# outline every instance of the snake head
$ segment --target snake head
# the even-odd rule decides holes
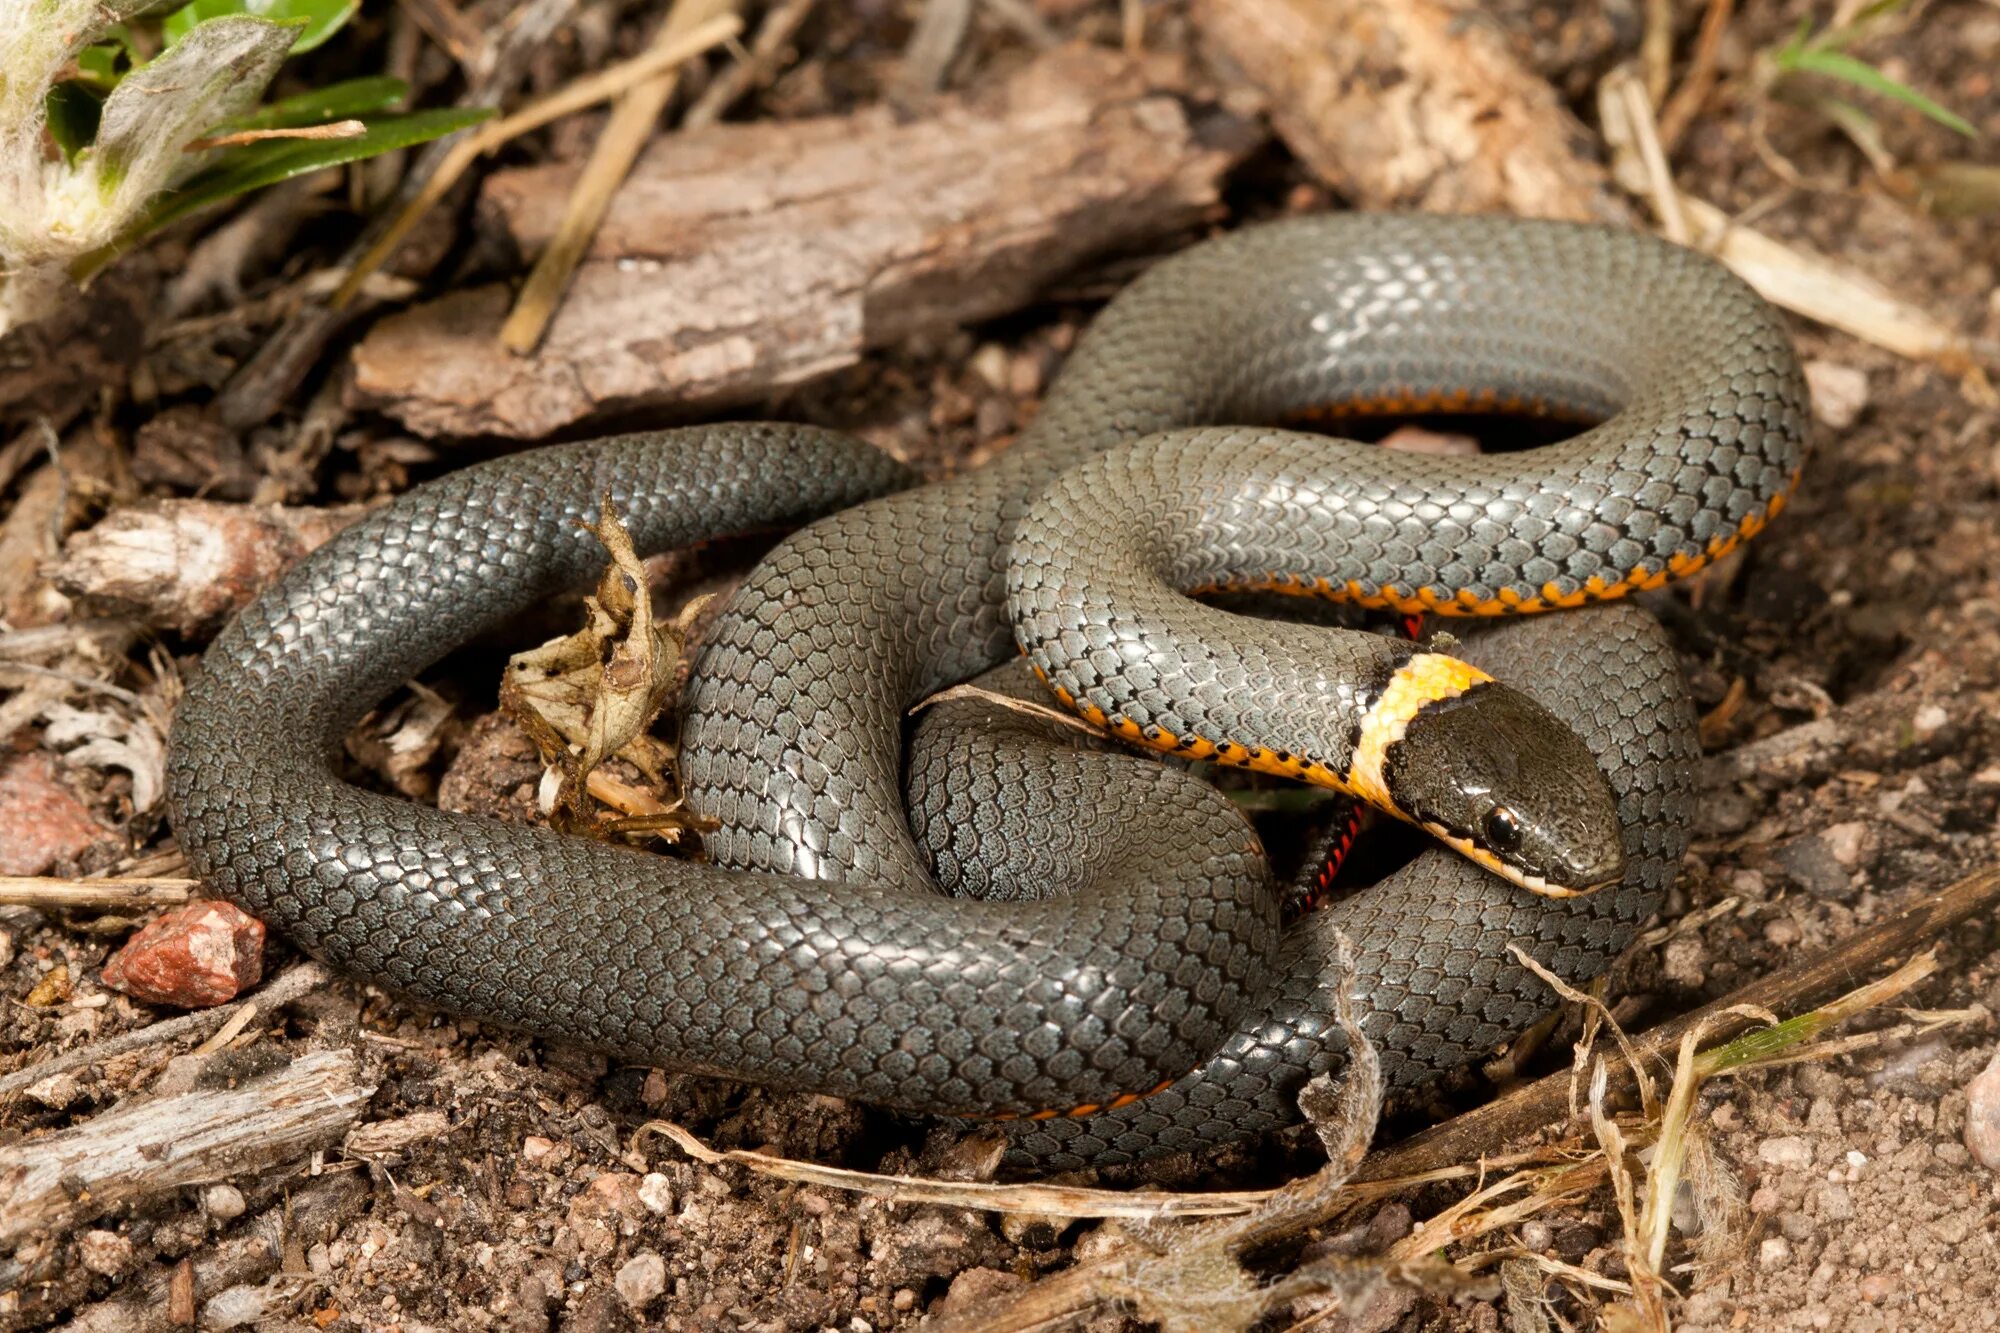
[[[1571,728],[1523,692],[1483,677],[1457,693],[1428,701],[1416,710],[1382,758],[1381,777],[1395,812],[1486,868],[1537,894],[1561,898],[1597,890],[1620,880],[1624,866],[1623,838],[1615,798],[1595,758]]]

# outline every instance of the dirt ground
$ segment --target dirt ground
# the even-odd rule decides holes
[[[360,1119],[422,1129],[369,1162],[335,1147],[238,1186],[233,1207],[195,1186],[94,1221],[131,1252],[93,1272],[73,1234],[0,1266],[0,1328],[50,1326],[95,1306],[103,1327],[167,1327],[165,1298],[115,1324],[105,1306],[282,1210],[284,1196],[350,1177],[260,1326],[332,1329],[892,1329],[968,1312],[1110,1248],[1120,1226],[899,1203],[699,1164],[637,1128],[663,1118],[709,1142],[893,1174],[961,1170],[966,1131],[846,1103],[613,1064],[335,981],[203,1058],[194,1087],[233,1086],[311,1048],[350,1050],[372,1094]],[[1821,413],[1814,458],[1788,512],[1738,558],[1657,598],[1702,705],[1707,753],[1695,848],[1661,925],[1617,973],[1618,1017],[1633,1031],[1718,998],[2000,859],[2000,407],[1953,373],[1795,319]],[[1984,1009],[1968,1021],[1856,1054],[1710,1083],[1697,1109],[1744,1205],[1711,1261],[1695,1266],[1692,1210],[1667,1257],[1675,1327],[1688,1331],[2000,1328],[2000,1177],[1966,1150],[1967,1086],[1995,1055],[2000,939],[1983,916],[1940,939],[1940,972],[1904,1002],[1932,1011]],[[1677,184],[1782,241],[1815,250],[1989,346],[2000,337],[2000,234],[1990,214],[1944,220],[1916,205],[1822,118],[1758,95],[1747,71],[1815,9],[1785,0],[1740,5],[1722,45],[1722,78],[1673,158]],[[324,506],[379,495],[493,450],[489,443],[415,439],[385,415],[336,408],[330,424],[294,402],[282,418],[231,438],[162,428],[198,407],[274,326],[257,296],[335,256],[353,228],[335,198],[286,245],[242,257],[240,298],[218,289],[183,316],[215,317],[213,334],[127,356],[59,427],[67,438],[96,432],[134,495],[246,497],[309,426],[333,444],[269,497]],[[1127,275],[1097,269],[1023,312],[958,333],[910,339],[747,411],[852,429],[941,475],[1005,447],[1102,296]],[[98,972],[132,923],[0,909],[0,1073],[12,1072],[168,1016],[103,988]],[[1899,163],[1991,159],[2000,124],[2000,6],[1960,0],[1915,6],[1862,50],[1871,63],[1926,90],[1985,132],[1974,143],[1876,100],[1884,150]],[[406,779],[460,807],[521,815],[540,772],[522,735],[491,714],[495,654],[462,654],[429,681],[455,708]],[[918,5],[829,6],[802,31],[800,62],[736,111],[742,119],[840,112],[884,97]],[[1455,1300],[1392,1285],[1347,1314],[1303,1297],[1261,1326],[1414,1330],[1595,1328],[1604,1293],[1550,1281],[1544,1307],[1507,1295]],[[1641,6],[1510,3],[1494,12],[1519,54],[1592,124],[1595,81],[1637,48]],[[103,871],[170,838],[158,811],[134,816],[130,772],[63,761],[44,721],[13,733],[0,763],[53,763],[91,833],[43,873]],[[0,1102],[0,1147],[18,1147],[148,1094],[172,1051],[91,1065],[58,1093]],[[1615,1280],[1628,1274],[1613,1195],[1603,1189],[1470,1247],[1518,1247]],[[1319,1165],[1317,1145],[1297,1134],[1207,1161],[1171,1160],[1097,1182],[1197,1189],[1264,1187]],[[1276,141],[1232,174],[1216,224],[1341,203]],[[106,677],[144,690],[194,661],[206,632],[146,634],[119,645]],[[1356,1250],[1393,1240],[1458,1196],[1432,1186],[1345,1219],[1336,1239]],[[1019,38],[990,19],[975,24],[950,86],[972,88],[1020,62]],[[1080,0],[1038,0],[1032,8],[1066,38],[1116,45],[1121,15]],[[1392,1117],[1389,1135],[1485,1100],[1493,1087],[1476,1076]],[[726,577],[754,552],[737,548],[673,566],[672,602]],[[210,222],[173,234],[129,265],[141,286],[175,270]],[[1144,6],[1149,49],[1190,50],[1189,17],[1172,3]],[[506,273],[509,259],[472,244],[443,284]],[[601,4],[589,12],[617,33],[649,31],[653,6]],[[513,153],[575,157],[589,141],[569,122]],[[27,998],[59,967],[72,987],[56,1004]],[[341,59],[365,63],[380,27],[362,24]],[[9,632],[89,608],[10,612]],[[1559,1033],[1528,1069],[1562,1068],[1569,1044]],[[541,80],[557,83],[580,58],[566,45]],[[11,507],[36,473],[24,464],[0,498]],[[1131,1316],[1100,1311],[1079,1327],[1124,1328]],[[1682,56],[1702,6],[1683,6]],[[274,940],[266,976],[293,960]],[[1853,1031],[1900,1020],[1870,1013]]]

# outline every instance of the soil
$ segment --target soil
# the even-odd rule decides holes
[[[354,1049],[374,1090],[365,1122],[441,1113],[444,1128],[376,1159],[365,1203],[303,1249],[311,1275],[276,1326],[336,1329],[893,1329],[964,1312],[1104,1249],[1117,1227],[880,1201],[694,1163],[637,1127],[664,1118],[708,1141],[883,1172],[935,1173],[965,1159],[964,1131],[838,1101],[618,1066],[339,982],[244,1035],[254,1050]],[[1707,918],[1640,951],[1619,971],[1620,1019],[1636,1028],[1702,1004],[2000,860],[2000,410],[1974,385],[1817,326],[1794,324],[1825,415],[1805,482],[1787,513],[1739,557],[1657,599],[1703,705],[1707,766],[1694,852],[1661,921]],[[1911,1000],[1926,1010],[1984,1009],[1971,1021],[1860,1054],[1712,1083],[1698,1112],[1748,1208],[1705,1264],[1684,1232],[1669,1255],[1681,1330],[1936,1330],[2000,1328],[2000,1177],[1966,1150],[1967,1085],[1994,1055],[2000,948],[1992,921],[1973,920],[1939,942],[1942,969]],[[1679,186],[1879,282],[1953,328],[2000,340],[2000,233],[1989,217],[1942,221],[1911,205],[1820,117],[1772,102],[1748,85],[1750,57],[1788,39],[1808,5],[1744,4],[1723,45],[1723,80],[1674,159]],[[1066,297],[989,326],[900,346],[763,409],[856,431],[939,475],[979,462],[1019,430],[1107,283],[1090,279]],[[1985,131],[1977,144],[1874,98],[1886,148],[1901,163],[1991,157],[2000,129],[2000,8],[1965,0],[1917,6],[1862,50],[1870,62],[1925,89]],[[0,1008],[0,1066],[14,1069],[163,1017],[97,984],[120,930],[0,908],[0,993],[20,1002],[59,966],[73,979],[68,1002]],[[502,817],[527,818],[538,771],[527,746],[490,713],[496,655],[461,654],[428,683],[465,702],[416,788]],[[876,101],[916,7],[871,2],[808,26],[800,64],[738,114],[784,117]],[[281,254],[246,274],[247,314],[199,347],[179,342],[147,368],[150,397],[120,379],[95,410],[113,432],[130,432],[206,394],[270,326],[253,299],[283,277]],[[376,417],[354,416],[294,499],[329,504],[379,494],[474,457],[479,445],[416,444]],[[1588,117],[1595,76],[1636,49],[1638,26],[1517,1],[1495,11],[1526,57]],[[1454,1329],[1547,1328],[1503,1299],[1452,1302],[1394,1288],[1344,1322],[1302,1302],[1288,1313],[1316,1328]],[[55,870],[97,869],[165,838],[157,817],[130,817],[131,780],[114,769],[79,768],[64,780],[102,828]],[[1200,1189],[1267,1185],[1316,1166],[1316,1150],[1296,1136],[1206,1161],[1168,1161],[1103,1180]],[[1625,1272],[1614,1203],[1603,1193],[1517,1230],[1505,1241],[1614,1277]],[[0,1144],[79,1122],[150,1085],[165,1053],[92,1070],[63,1105],[20,1098],[0,1108]],[[99,1222],[153,1264],[199,1254],[237,1229],[190,1197]],[[15,1289],[36,1294],[0,1324],[46,1324],[121,1289],[60,1246]],[[1276,147],[1238,174],[1227,221],[1334,202]],[[975,85],[1019,61],[1018,38],[983,20],[951,74],[954,88]],[[1066,35],[1115,43],[1117,8],[1044,0],[1034,7]],[[1454,1196],[1432,1189],[1371,1214],[1389,1239]],[[1174,51],[1191,42],[1179,5],[1148,6],[1147,44]],[[1396,1117],[1396,1130],[1491,1094],[1476,1078]],[[1552,1284],[1549,1314],[1567,1328],[1597,1325],[1591,1301]],[[280,456],[301,427],[289,420],[250,433],[252,461]],[[1816,741],[1759,766],[1757,743],[1816,723]],[[146,495],[192,494],[194,479],[162,466],[140,485]],[[734,547],[699,562],[710,586],[755,553]],[[329,262],[338,236],[311,223],[297,243]],[[655,5],[615,20],[620,34],[649,31]],[[1568,1046],[1556,1039],[1532,1070],[1559,1068]],[[8,753],[37,753],[41,732],[25,728]],[[686,563],[675,565],[670,603],[693,586]],[[156,648],[191,666],[196,641]],[[365,1169],[334,1151],[324,1169]]]

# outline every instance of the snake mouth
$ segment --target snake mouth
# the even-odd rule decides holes
[[[1623,876],[1623,865],[1618,866],[1611,875],[1579,886],[1557,883],[1517,866],[1508,864],[1492,851],[1461,835],[1453,833],[1441,825],[1428,821],[1420,821],[1420,826],[1440,842],[1510,883],[1539,897],[1558,900],[1588,896],[1620,883]]]

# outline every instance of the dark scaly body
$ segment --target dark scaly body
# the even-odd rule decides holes
[[[329,763],[343,731],[385,692],[472,634],[585,577],[596,560],[574,523],[610,488],[643,550],[806,518],[900,484],[896,470],[849,441],[795,428],[718,426],[520,454],[420,487],[313,555],[218,639],[181,707],[169,766],[173,822],[197,872],[324,959],[427,1000],[642,1060],[927,1110],[1019,1113],[1116,1102],[1193,1068],[1274,995],[1278,932],[1254,837],[1221,831],[1201,874],[1152,883],[1114,874],[1073,898],[1027,904],[953,902],[936,896],[901,811],[902,712],[919,696],[1009,655],[1007,534],[1020,523],[1045,525],[1016,549],[1015,587],[1052,554],[1103,557],[1124,513],[1165,512],[1178,496],[1103,493],[1063,539],[1029,505],[1065,469],[1144,434],[1364,403],[1530,404],[1609,419],[1565,446],[1492,460],[1378,464],[1381,454],[1342,452],[1347,517],[1380,541],[1349,570],[1260,543],[1241,568],[1206,562],[1193,582],[1235,586],[1301,573],[1358,599],[1481,610],[1482,599],[1579,603],[1694,567],[1774,513],[1802,457],[1804,390],[1777,318],[1742,285],[1702,258],[1627,233],[1486,219],[1343,217],[1296,221],[1230,235],[1160,265],[1105,311],[1073,358],[1032,431],[993,469],[838,512],[787,539],[733,597],[690,684],[683,773],[694,808],[722,822],[710,868],[419,808],[345,787]],[[1542,986],[1508,958],[1469,951],[1446,959],[1443,988],[1398,991],[1396,1034],[1478,1027],[1453,968],[1520,1009],[1542,1005]],[[1151,636],[1160,683],[1108,673],[1107,715],[1199,697],[1200,648]],[[1227,433],[1205,463],[1172,440],[1189,493],[1228,494],[1235,460]],[[1560,959],[1557,969],[1584,976],[1624,942],[1630,904]],[[1371,918],[1380,955],[1422,945],[1433,928],[1418,918]],[[1257,540],[1301,524],[1307,544],[1325,546],[1329,522],[1293,495]],[[1061,813],[1032,784],[1009,795],[1024,818]],[[1467,599],[1446,583],[1459,553],[1477,548]],[[1095,606],[1054,592],[1032,614]],[[1108,626],[1088,619],[1052,625],[1088,639]],[[1604,706],[1658,708],[1665,700],[1634,695]],[[1553,905],[1522,898],[1523,928]],[[1483,516],[1459,508],[1498,487]],[[1585,904],[1625,902],[1629,882]]]

